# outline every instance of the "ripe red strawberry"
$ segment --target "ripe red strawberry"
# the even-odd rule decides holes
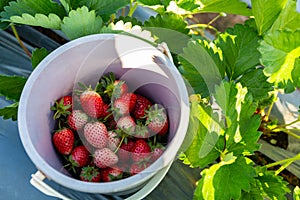
[[[112,131],[108,131],[108,134],[107,147],[113,151],[115,151],[118,146],[120,142],[120,138],[116,132]]]
[[[130,167],[129,171],[131,175],[133,175],[137,174],[141,172],[145,169],[151,164],[147,163],[133,163]]]
[[[101,176],[100,169],[94,166],[86,166],[88,167],[83,167],[80,174],[80,180],[88,182],[100,182],[101,180]]]
[[[117,152],[118,157],[120,161],[124,163],[124,162],[129,163],[131,158],[132,151],[133,145],[134,147],[134,142],[131,140],[127,140],[127,142],[126,143],[122,143],[120,147]]]
[[[151,149],[149,145],[146,141],[142,139],[137,139],[139,140],[136,140],[133,147],[132,148],[132,152],[131,157],[134,162],[140,162],[146,160],[150,155]]]
[[[71,152],[73,148],[74,144],[74,135],[71,129],[66,128],[62,128],[64,129],[59,130],[54,133],[52,137],[53,143],[57,150],[63,155],[69,155]]]
[[[124,131],[128,134],[133,134],[135,130],[136,124],[134,120],[131,116],[124,116],[120,118],[117,122],[117,127]]]
[[[62,116],[66,117],[67,116],[71,113],[72,109],[72,96],[66,95],[68,96],[64,96],[55,101],[55,105],[51,107],[51,110],[55,111],[53,118],[56,119],[60,118]]]
[[[119,98],[115,99],[113,106],[113,109],[115,113],[118,116],[128,115],[134,108],[135,106],[137,96],[133,93],[125,93]]]
[[[83,92],[80,96],[80,101],[83,111],[87,113],[90,116],[94,118],[98,118],[102,115],[103,109],[103,102],[101,97],[98,93],[94,91],[90,88],[89,88]]]
[[[167,115],[165,109],[160,105],[156,104],[150,108],[146,113],[146,124],[150,131],[151,130],[154,134],[164,135],[168,132],[169,124]]]
[[[89,122],[91,123],[87,123],[84,127],[84,136],[88,143],[97,148],[102,148],[106,147],[108,136],[108,134],[106,126],[101,122]]]
[[[88,117],[83,111],[79,110],[73,110],[72,112],[67,118],[68,125],[69,125],[71,129],[75,130],[79,130],[83,128],[83,126],[87,123],[88,119]]]
[[[123,174],[122,170],[118,167],[117,166],[113,166],[113,167],[106,168],[101,171],[101,180],[104,182],[109,182],[121,179],[123,175]]]
[[[152,103],[145,97],[141,95],[138,95],[137,93],[136,97],[137,97],[134,109],[133,110],[133,114],[132,112],[133,117],[137,120],[139,119],[143,119],[145,116],[145,111],[149,109],[151,107]]]
[[[75,147],[71,153],[71,155],[69,157],[69,161],[71,162],[72,166],[77,167],[83,167],[88,164],[89,160],[89,155],[90,155],[89,151],[84,147],[86,146],[81,145],[76,147]]]
[[[101,112],[100,118],[104,118],[102,119],[108,118],[109,120],[114,118],[113,117],[113,116],[111,112],[110,111],[110,106],[104,102],[103,101],[102,114]]]
[[[102,149],[97,149],[94,153],[94,162],[97,167],[102,168],[114,166],[118,161],[118,156],[112,151],[108,148],[104,148]]]

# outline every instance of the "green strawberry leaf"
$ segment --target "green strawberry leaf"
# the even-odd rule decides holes
[[[194,195],[194,199],[200,200],[209,199],[240,199],[243,191],[251,191],[251,183],[254,182],[254,178],[256,174],[254,169],[251,163],[243,157],[235,157],[231,154],[227,154],[221,162],[213,165],[209,168],[202,171],[202,177],[199,182],[195,191]]]
[[[205,12],[210,12],[219,13],[224,12],[230,14],[234,14],[247,16],[251,16],[252,14],[251,9],[247,8],[248,5],[245,3],[239,0],[201,0],[199,10],[198,12],[202,13]]]
[[[148,6],[163,5],[167,6],[171,0],[165,0],[167,1],[163,0],[138,0],[137,2],[141,3]]]
[[[293,196],[293,200],[300,200],[300,189],[297,185],[294,189]]]
[[[124,23],[129,22],[131,22],[132,26],[139,25],[137,26],[141,26],[143,25],[142,22],[138,21],[138,19],[133,17],[126,16],[126,17],[121,16],[113,21],[115,22],[113,23],[117,23],[119,21],[123,21]]]
[[[250,183],[251,187],[250,191],[242,191],[242,195],[240,199],[243,200],[264,200],[264,198],[260,188],[260,184],[258,180],[256,180],[252,183]]]
[[[253,115],[257,107],[257,103],[254,103],[251,95],[248,93],[247,88],[243,88],[240,83],[236,84],[232,82],[224,82],[216,87],[216,90],[214,95],[216,102],[220,107],[225,118],[225,122],[226,130],[225,134],[226,142],[226,148],[229,152],[233,152],[235,156],[236,155],[248,155],[259,149],[257,142],[261,134],[257,131],[260,125],[260,120],[259,116]]]
[[[22,77],[18,76],[14,76],[0,75],[0,96],[4,96],[8,99],[16,101],[19,101],[23,88],[27,80],[27,78]]]
[[[156,42],[159,43],[166,42],[171,52],[180,53],[182,52],[182,48],[186,46],[190,38],[187,34],[189,33],[189,29],[187,28],[187,24],[184,20],[183,17],[174,13],[165,13],[163,14],[157,14],[154,18],[154,16],[150,17],[147,21],[144,22],[144,26],[143,29],[151,32],[153,36],[153,37],[157,38]]]
[[[287,185],[289,184],[282,179],[284,178],[280,176],[276,176],[274,171],[268,170],[264,167],[257,167],[256,169],[258,175],[256,179],[258,180],[260,184],[259,184],[262,191],[262,194],[268,199],[285,200],[286,198],[286,196],[285,195],[290,192],[290,190]]]
[[[33,68],[36,68],[41,61],[49,54],[49,51],[47,49],[43,48],[37,49],[39,48],[35,49],[32,53],[31,61]]]
[[[188,138],[192,142],[188,148],[185,152],[185,156],[184,163],[188,164],[192,167],[204,167],[215,160],[219,157],[224,145],[224,130],[220,124],[218,115],[212,111],[212,108],[201,103],[192,103],[192,112],[190,117],[191,121],[190,121],[188,130],[187,135],[191,137]]]
[[[221,47],[223,54],[223,59],[225,63],[226,67],[226,72],[230,79],[235,79],[247,71],[256,67],[259,63],[260,54],[257,49],[259,45],[259,37],[254,29],[250,27],[238,24],[231,28],[227,29],[225,33],[220,34],[215,42],[217,46]]]
[[[72,8],[75,9],[79,7],[85,6],[91,10],[95,10],[96,14],[101,16],[104,21],[106,21],[108,20],[110,15],[115,13],[121,8],[127,6],[130,2],[130,0],[117,0],[119,1],[113,0],[80,0],[79,3],[73,3]]]
[[[262,67],[257,69],[251,70],[251,71],[244,74],[242,76],[238,81],[242,84],[242,86],[247,88],[249,93],[253,96],[254,101],[259,101],[268,98],[268,93],[274,90],[271,83],[267,82],[267,77],[264,75]]]
[[[2,12],[3,11],[5,6],[7,6],[10,1],[13,1],[11,0],[0,0],[0,12]]]
[[[19,0],[15,1],[11,1],[8,6],[4,7],[4,11],[0,13],[0,16],[4,19],[9,21],[12,16],[22,16],[22,14],[26,13],[30,15],[34,16],[39,13],[40,14],[47,15],[47,16],[51,13],[56,15],[60,17],[62,19],[66,14],[65,10],[64,10],[63,6],[51,0]]]
[[[271,31],[288,29],[294,31],[300,28],[300,13],[296,11],[296,2],[292,0],[288,0],[287,4],[286,5],[276,20],[273,24],[270,30]]]
[[[3,108],[0,108],[0,116],[2,116],[4,120],[9,119],[13,119],[11,120],[16,121],[17,119],[18,105],[20,104],[17,102],[15,103],[14,103],[10,105]]]
[[[295,85],[294,87],[300,86],[299,77],[292,75],[296,72],[299,72],[300,64],[299,60],[300,54],[300,30],[294,31],[277,31],[266,34],[258,49],[261,54],[261,64],[265,67],[264,71],[265,75],[269,77],[268,81],[277,85],[284,88],[288,88],[289,82]]]
[[[61,25],[61,29],[70,40],[75,39],[87,35],[99,33],[102,26],[102,19],[100,16],[96,16],[95,10],[89,11],[87,7],[83,6],[82,8],[78,8],[75,10],[70,11],[69,16],[64,18],[63,20],[63,24]]]
[[[188,24],[183,20],[183,17],[174,13],[166,13],[162,15],[161,14],[157,14],[154,18],[154,16],[151,16],[148,20],[144,22],[144,26],[147,28],[148,27],[158,27],[173,30],[184,34],[188,34],[189,30],[187,27]]]
[[[40,26],[46,28],[55,29],[59,30],[62,22],[60,18],[55,14],[50,13],[48,16],[47,16],[43,14],[38,14],[40,13],[35,14],[35,16],[30,15],[30,14],[25,13],[21,15],[23,16],[13,16],[10,18],[11,22],[20,24],[24,24],[32,26]]]
[[[199,93],[202,97],[206,97],[210,95],[214,90],[216,84],[219,84],[224,77],[224,71],[222,71],[223,68],[220,63],[220,53],[217,48],[213,46],[209,46],[207,42],[199,40],[195,41],[190,41],[187,46],[187,47],[183,49],[183,53],[179,55],[179,60],[181,65],[179,68],[179,70],[188,83],[194,91],[194,93]]]
[[[255,20],[257,27],[259,35],[263,35],[264,34],[270,29],[272,25],[275,21],[286,4],[287,0],[273,0],[271,4],[269,0],[252,0],[251,2],[252,8],[252,12],[255,18]]]

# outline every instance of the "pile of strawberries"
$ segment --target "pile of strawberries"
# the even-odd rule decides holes
[[[101,77],[95,88],[88,87],[79,82],[80,89],[69,95],[59,98],[51,108],[54,112],[53,118],[57,121],[57,127],[53,134],[52,139],[55,148],[61,157],[64,166],[74,177],[83,181],[96,182],[107,182],[122,179],[139,173],[150,165],[162,155],[167,144],[167,140],[169,128],[169,122],[166,110],[162,105],[158,104],[143,96],[134,92],[130,92],[127,84],[125,81],[117,79],[114,74],[111,72]]]

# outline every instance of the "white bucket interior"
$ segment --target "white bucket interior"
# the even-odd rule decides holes
[[[189,111],[188,98],[185,86],[181,77],[175,67],[167,58],[167,57],[155,48],[144,41],[124,35],[102,34],[89,36],[75,40],[57,49],[44,59],[31,75],[25,86],[21,97],[18,115],[18,119],[20,135],[22,142],[27,153],[36,166],[40,170],[49,178],[60,184],[73,189],[86,192],[99,193],[117,193],[130,190],[137,186],[142,184],[150,178],[159,170],[167,165],[173,160],[184,138],[188,123]],[[109,183],[88,183],[73,179],[68,175],[66,171],[62,171],[63,167],[54,149],[51,139],[51,134],[54,128],[53,114],[49,109],[56,99],[73,91],[73,87],[79,82],[83,82],[88,85],[95,85],[101,76],[112,70],[117,76],[128,83],[130,88],[143,95],[150,98],[157,103],[163,104],[167,109],[170,122],[170,130],[168,147],[162,157],[142,173],[132,177],[118,181]]]

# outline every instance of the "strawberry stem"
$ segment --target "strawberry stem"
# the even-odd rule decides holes
[[[11,24],[11,27],[14,34],[20,45],[29,58],[33,57],[32,56],[28,49],[26,47],[23,43],[19,36],[19,35],[14,25],[15,24]]]
[[[117,152],[121,146],[125,138],[125,134],[122,134],[122,137],[120,142],[118,146],[114,152],[114,153],[118,153]]]

